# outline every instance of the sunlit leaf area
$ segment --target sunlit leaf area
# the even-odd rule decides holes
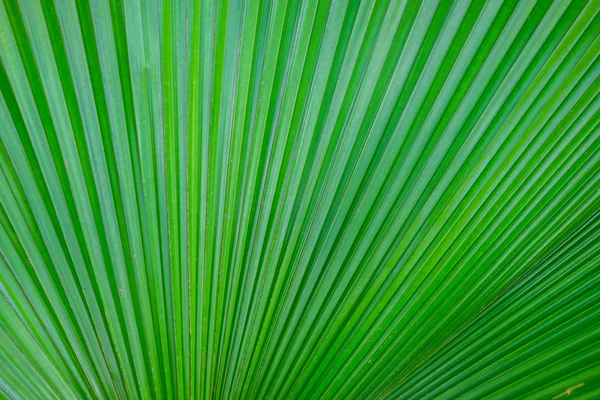
[[[0,400],[152,399],[302,399],[600,399],[600,0],[0,0]]]

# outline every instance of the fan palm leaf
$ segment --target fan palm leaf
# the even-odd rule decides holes
[[[600,398],[600,1],[434,0],[1,0],[0,11],[0,397],[10,399],[204,399],[537,398]]]

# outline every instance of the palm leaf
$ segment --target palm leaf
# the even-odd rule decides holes
[[[0,10],[0,396],[12,399],[339,398],[599,398],[600,388],[600,1],[226,0],[2,0]]]

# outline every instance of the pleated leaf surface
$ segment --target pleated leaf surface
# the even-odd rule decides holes
[[[249,399],[600,398],[600,0],[0,0],[0,399]]]

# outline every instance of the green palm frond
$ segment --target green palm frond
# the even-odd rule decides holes
[[[1,0],[0,11],[0,399],[193,399],[600,398],[600,1],[538,0]]]

